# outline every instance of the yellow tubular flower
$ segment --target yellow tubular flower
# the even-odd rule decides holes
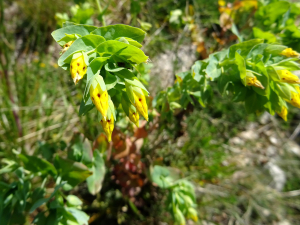
[[[280,78],[282,82],[296,84],[294,83],[300,84],[300,79],[295,75],[290,72],[291,71],[285,70],[278,70],[276,71]]]
[[[94,85],[91,85],[90,90],[90,96],[93,103],[104,118],[105,120],[107,112],[109,106],[108,103],[108,94],[107,90],[103,91],[98,83],[95,89],[93,86]]]
[[[137,90],[137,88],[134,88],[133,91],[134,96],[135,104],[134,104],[138,112],[148,121],[148,107],[147,105],[145,96],[141,89]]]
[[[300,55],[299,53],[293,50],[291,49],[293,48],[288,48],[284,50],[279,54],[286,56],[287,57],[299,57]]]
[[[61,52],[62,54],[67,51],[70,46],[71,46],[74,41],[70,41],[64,45],[62,51]]]
[[[87,65],[85,63],[83,54],[80,55],[80,56],[74,59],[72,59],[70,66],[71,75],[73,80],[76,86],[79,80],[81,80],[86,73],[87,71]]]
[[[130,106],[129,108],[129,118],[138,128],[139,126],[139,114],[136,110],[136,113]]]
[[[278,115],[285,121],[287,121],[287,117],[288,111],[286,107],[282,107],[281,112],[277,112]]]
[[[292,105],[298,108],[300,108],[300,99],[299,94],[295,92],[291,92],[291,100],[285,100],[288,102]]]
[[[248,86],[252,86],[257,87],[263,89],[264,89],[264,87],[259,80],[257,80],[256,76],[246,76],[246,85]]]
[[[111,118],[106,120],[107,119],[102,118],[102,120],[100,122],[102,126],[105,133],[106,133],[109,143],[111,140],[111,138],[114,127],[114,119],[112,115]]]

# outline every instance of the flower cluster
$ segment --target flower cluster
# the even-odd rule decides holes
[[[73,81],[75,85],[79,82],[86,76],[87,82],[82,102],[80,106],[79,113],[81,115],[85,114],[92,109],[96,108],[98,112],[98,119],[107,137],[110,142],[116,119],[116,109],[121,105],[125,114],[136,126],[139,126],[139,120],[142,115],[148,122],[148,108],[146,99],[149,93],[135,75],[135,67],[141,63],[147,62],[148,58],[140,48],[142,47],[141,43],[145,36],[145,32],[137,28],[124,25],[113,25],[99,28],[91,26],[67,24],[66,26],[52,33],[53,38],[62,46],[61,56],[58,61],[58,65],[65,69],[69,69]],[[119,32],[115,33],[116,29]]]

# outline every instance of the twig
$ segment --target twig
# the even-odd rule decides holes
[[[299,123],[296,128],[292,134],[289,138],[291,140],[295,139],[295,137],[299,134],[300,130],[300,123]]]

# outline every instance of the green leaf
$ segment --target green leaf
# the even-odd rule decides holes
[[[87,81],[89,81],[94,75],[99,74],[102,67],[106,64],[110,57],[98,57],[94,59],[93,59],[90,64],[87,70]]]
[[[174,180],[171,175],[172,175],[171,171],[166,167],[158,166],[160,165],[155,165],[151,174],[151,178],[153,182],[157,184],[160,188],[168,188],[173,185]]]
[[[205,70],[208,64],[206,62],[202,61],[196,61],[194,65],[192,66],[191,71],[193,77],[198,83],[201,79],[201,78],[205,79],[205,74],[204,70]]]
[[[80,105],[79,114],[79,116],[85,115],[91,110],[95,107],[95,106],[90,98],[88,98],[85,104],[84,99],[83,97]]]
[[[143,47],[142,46],[140,43],[130,38],[126,37],[122,37],[118,38],[115,40],[120,41],[120,39],[125,38],[129,44],[139,48]]]
[[[227,53],[227,50],[223,50],[223,51],[218,52],[210,55],[209,58],[209,62],[206,68],[206,72],[208,76],[212,78],[212,80],[219,77],[221,75],[222,71],[220,66],[219,63],[220,62],[224,59]]]
[[[74,195],[69,195],[66,197],[67,203],[68,201],[69,206],[81,206],[83,202],[76,196]]]
[[[40,200],[36,201],[30,209],[30,213],[31,213],[37,209],[39,207],[47,202],[54,196],[58,189],[62,187],[62,186],[66,184],[66,182],[62,182],[62,183],[56,186],[54,190],[51,194],[50,197],[46,198],[38,199]]]
[[[55,41],[57,42],[63,38],[67,34],[78,34],[82,36],[89,35],[90,33],[91,32],[97,28],[98,27],[87,25],[72,25],[70,26],[66,26],[57,30],[53,31],[51,34]]]
[[[239,32],[235,24],[236,23],[232,23],[232,25],[231,29],[232,33],[236,35],[238,37],[239,41],[239,42],[243,42],[243,38],[241,34]]]
[[[291,91],[294,91],[293,89],[291,90],[290,85],[285,83],[278,82],[274,82],[274,86],[275,90],[278,94],[280,96],[285,99],[286,99],[290,100],[291,98]]]
[[[71,214],[79,225],[84,225],[88,224],[89,216],[84,212],[80,210],[75,208],[65,207],[65,210]]]
[[[125,37],[130,38],[140,43],[142,42],[145,37],[146,34],[147,33],[142,30],[138,28],[133,27],[126,25],[120,24],[116,24],[118,25],[111,25],[104,27],[99,28],[94,30],[92,33],[93,34],[101,35],[102,36],[107,40],[114,40],[121,37]]]
[[[240,77],[244,83],[245,86],[246,73],[246,66],[244,58],[237,52],[235,52],[235,61],[238,67],[238,69],[240,73]]]
[[[92,147],[90,141],[86,138],[85,138],[83,134],[77,133],[75,134],[74,134],[70,144],[70,146],[68,149],[68,159],[73,160],[78,162],[82,162],[83,164],[87,166],[92,165],[93,159],[93,152]]]
[[[118,82],[118,78],[115,76],[111,74],[107,71],[106,70],[106,75],[104,80],[106,87],[107,90],[109,90],[113,88],[114,88],[114,87],[117,83]]]
[[[65,64],[70,63],[72,59],[72,55],[80,51],[89,51],[95,49],[100,43],[105,42],[105,39],[101,36],[90,34],[89,34],[74,41],[74,42],[64,54],[59,58],[58,63],[59,66],[63,66]]]
[[[84,164],[67,159],[64,159],[58,156],[56,156],[54,165],[62,178],[63,181],[66,181],[73,187],[82,182],[88,177],[93,174],[92,173]]]
[[[47,175],[49,174],[54,177],[57,175],[57,172],[54,166],[49,162],[43,159],[39,158],[35,156],[31,156],[20,154],[19,153],[19,157],[24,164],[24,168],[34,173],[40,173],[43,175]]]
[[[231,59],[235,58],[235,52],[239,50],[240,51],[239,54],[244,58],[245,58],[251,49],[256,45],[265,42],[261,39],[254,39],[252,40],[246,41],[238,44],[232,45],[229,49],[228,53],[228,57]]]
[[[75,41],[77,38],[81,37],[81,35],[75,34],[66,34],[66,36],[65,36],[61,39],[57,41],[58,44],[62,46],[63,46],[67,43],[71,41]]]
[[[87,184],[89,192],[93,195],[95,195],[101,190],[103,179],[104,181],[105,171],[106,173],[105,164],[102,154],[96,149],[93,154],[94,156],[93,166],[89,169],[94,173],[89,177],[87,179]]]
[[[255,38],[257,38],[267,40],[268,43],[273,43],[277,41],[276,38],[276,37],[273,33],[269,32],[265,32],[260,29],[256,27],[254,27],[253,30],[253,34]]]
[[[143,51],[138,48],[134,46],[117,41],[113,40],[112,40],[101,43],[96,49],[96,53],[97,51],[101,57],[108,54],[112,56],[110,57],[113,58],[115,62],[127,62],[137,64],[144,62],[146,62],[148,58],[144,53]]]

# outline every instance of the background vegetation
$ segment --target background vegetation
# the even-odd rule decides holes
[[[279,117],[265,113],[258,115],[246,112],[244,105],[233,101],[231,95],[220,95],[217,83],[212,85],[205,106],[194,96],[185,108],[165,104],[165,111],[157,105],[160,91],[169,89],[177,80],[181,72],[190,71],[192,65],[198,60],[206,59],[209,55],[239,42],[255,38],[262,38],[267,43],[283,44],[300,52],[300,5],[295,1],[264,0],[258,1],[153,0],[149,1],[129,0],[118,1],[114,0],[63,0],[56,3],[50,0],[18,0],[12,1],[0,0],[1,7],[0,18],[0,124],[0,224],[186,224],[300,224],[299,212],[300,186],[299,110],[295,108],[290,109],[287,123]],[[124,24],[139,27],[148,33],[141,48],[152,60],[147,64],[141,64],[137,76],[150,91],[149,106],[150,123],[140,120],[140,128],[136,127],[124,118],[116,122],[111,144],[108,143],[96,118],[96,110],[84,116],[78,116],[84,83],[74,86],[69,72],[58,68],[57,61],[61,47],[53,41],[50,33],[67,21],[98,26],[114,24]],[[174,201],[185,206],[181,210],[192,208],[196,211],[177,215],[172,207]]]

